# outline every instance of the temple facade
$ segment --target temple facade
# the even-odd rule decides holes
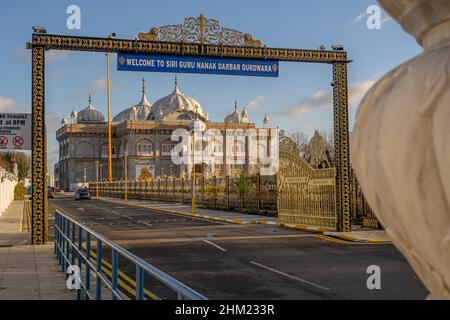
[[[112,170],[113,180],[125,179],[125,155],[127,155],[127,179],[157,179],[163,177],[189,177],[191,173],[187,165],[177,165],[172,161],[171,151],[178,142],[170,140],[175,129],[191,129],[194,122],[200,120],[205,126],[204,130],[214,130],[223,137],[223,141],[214,146],[213,155],[218,160],[214,166],[208,165],[206,161],[195,167],[196,172],[207,177],[211,176],[236,175],[243,171],[249,174],[257,173],[258,165],[249,161],[249,144],[253,142],[248,138],[234,141],[234,137],[227,137],[227,129],[244,132],[248,130],[261,131],[250,120],[246,110],[239,111],[235,101],[233,113],[226,116],[222,123],[210,121],[199,102],[181,92],[176,78],[173,92],[153,103],[148,101],[146,93],[145,79],[142,80],[142,94],[139,103],[124,110],[112,118]],[[88,106],[79,112],[73,110],[69,119],[62,117],[61,126],[55,135],[59,144],[59,161],[56,165],[58,186],[63,190],[72,191],[87,184],[89,181],[104,180],[108,178],[108,125],[104,115],[94,107],[91,96],[89,96]],[[265,116],[262,127],[267,130],[270,125],[269,117]],[[270,136],[265,137],[270,147]],[[233,143],[227,143],[227,139],[233,139]]]

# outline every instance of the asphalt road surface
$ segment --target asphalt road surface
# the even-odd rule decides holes
[[[422,299],[426,298],[427,292],[407,262],[394,246],[383,244],[358,244],[334,240],[311,233],[264,225],[237,225],[214,222],[96,200],[74,201],[72,197],[58,197],[50,201],[50,210],[59,209],[157,267],[210,299]],[[366,283],[369,276],[366,268],[375,264],[381,268],[381,290],[369,290]],[[121,270],[133,276],[132,268],[122,261]],[[153,292],[160,297],[168,297],[163,289],[154,288]],[[151,287],[152,283],[146,279],[146,287]]]

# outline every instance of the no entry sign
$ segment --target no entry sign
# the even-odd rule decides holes
[[[27,113],[0,113],[0,150],[12,151],[13,150],[31,150],[31,114]]]

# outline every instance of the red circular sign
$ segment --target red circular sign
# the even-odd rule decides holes
[[[23,145],[24,141],[24,139],[20,136],[16,136],[13,138],[13,142],[14,146],[19,147],[21,147]]]
[[[3,147],[7,145],[8,143],[8,138],[4,136],[0,136],[0,147]]]

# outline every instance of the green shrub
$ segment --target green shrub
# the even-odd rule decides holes
[[[24,200],[24,196],[26,193],[26,188],[20,183],[19,183],[15,186],[14,193],[14,200]]]

